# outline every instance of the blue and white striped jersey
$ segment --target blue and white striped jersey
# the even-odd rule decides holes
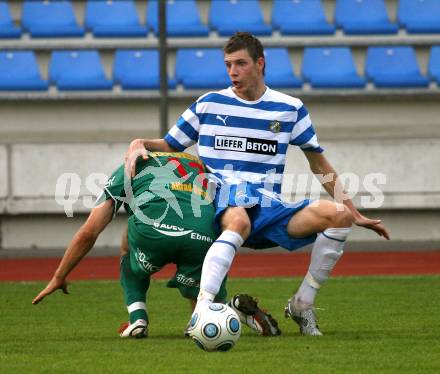
[[[199,156],[206,165],[210,173],[214,174],[219,180],[232,184],[239,184],[245,181],[263,186],[264,182],[271,183],[275,192],[280,192],[288,145],[295,145],[306,151],[322,152],[308,113],[301,100],[268,88],[258,101],[246,101],[238,97],[230,87],[220,91],[208,93],[202,96],[186,110],[164,138],[168,144],[177,150],[181,151],[197,142]]]

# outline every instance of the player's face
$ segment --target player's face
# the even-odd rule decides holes
[[[229,54],[225,54],[224,60],[228,74],[231,80],[234,92],[239,96],[247,100],[255,100],[259,98],[254,96],[258,93],[262,85],[264,86],[263,76],[264,58],[259,58],[255,63],[246,49],[244,49]]]

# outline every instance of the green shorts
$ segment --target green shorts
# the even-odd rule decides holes
[[[183,297],[196,300],[199,292],[202,267],[205,255],[217,236],[213,230],[207,233],[201,233],[194,230],[163,222],[158,225],[151,226],[145,225],[140,226],[135,220],[129,218],[128,231],[128,237],[130,252],[130,262],[133,273],[139,277],[145,278],[156,272],[169,263],[175,263],[177,268],[174,277],[167,282],[167,287],[178,288]],[[225,279],[215,300],[221,302],[226,301],[226,294]]]

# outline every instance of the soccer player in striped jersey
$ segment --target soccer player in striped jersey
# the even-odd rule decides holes
[[[183,150],[196,143],[199,155],[217,184],[217,193],[215,198],[216,218],[221,234],[209,249],[204,261],[197,307],[201,307],[213,301],[239,247],[243,245],[253,248],[269,248],[278,245],[291,251],[313,242],[310,266],[302,283],[285,307],[285,315],[295,321],[303,335],[322,335],[317,325],[314,310],[315,297],[343,252],[343,247],[353,223],[372,230],[389,240],[389,233],[380,220],[368,219],[357,210],[350,199],[345,198],[340,203],[324,200],[285,203],[279,198],[288,145],[300,147],[308,161],[312,172],[317,175],[324,175],[323,187],[334,198],[336,191],[343,191],[334,169],[324,155],[318,141],[308,112],[301,100],[271,89],[264,84],[265,61],[262,43],[249,33],[241,32],[231,37],[224,47],[224,60],[232,85],[220,91],[210,92],[197,99],[182,115],[164,139],[137,139],[132,142],[126,156],[126,168],[134,169],[137,156],[148,157],[146,150],[161,151]]]

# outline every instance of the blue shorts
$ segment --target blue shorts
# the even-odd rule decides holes
[[[278,194],[253,187],[250,183],[245,186],[230,186],[230,190],[227,198],[224,198],[225,194],[222,194],[217,191],[214,202],[216,209],[215,220],[217,229],[220,233],[220,218],[228,207],[240,206],[245,207],[251,222],[251,231],[250,235],[243,245],[250,248],[257,249],[265,249],[280,246],[290,251],[298,249],[316,241],[316,234],[311,235],[303,238],[294,238],[290,237],[287,231],[287,225],[293,215],[311,203],[309,199],[304,200],[297,203],[290,203],[282,201]]]

